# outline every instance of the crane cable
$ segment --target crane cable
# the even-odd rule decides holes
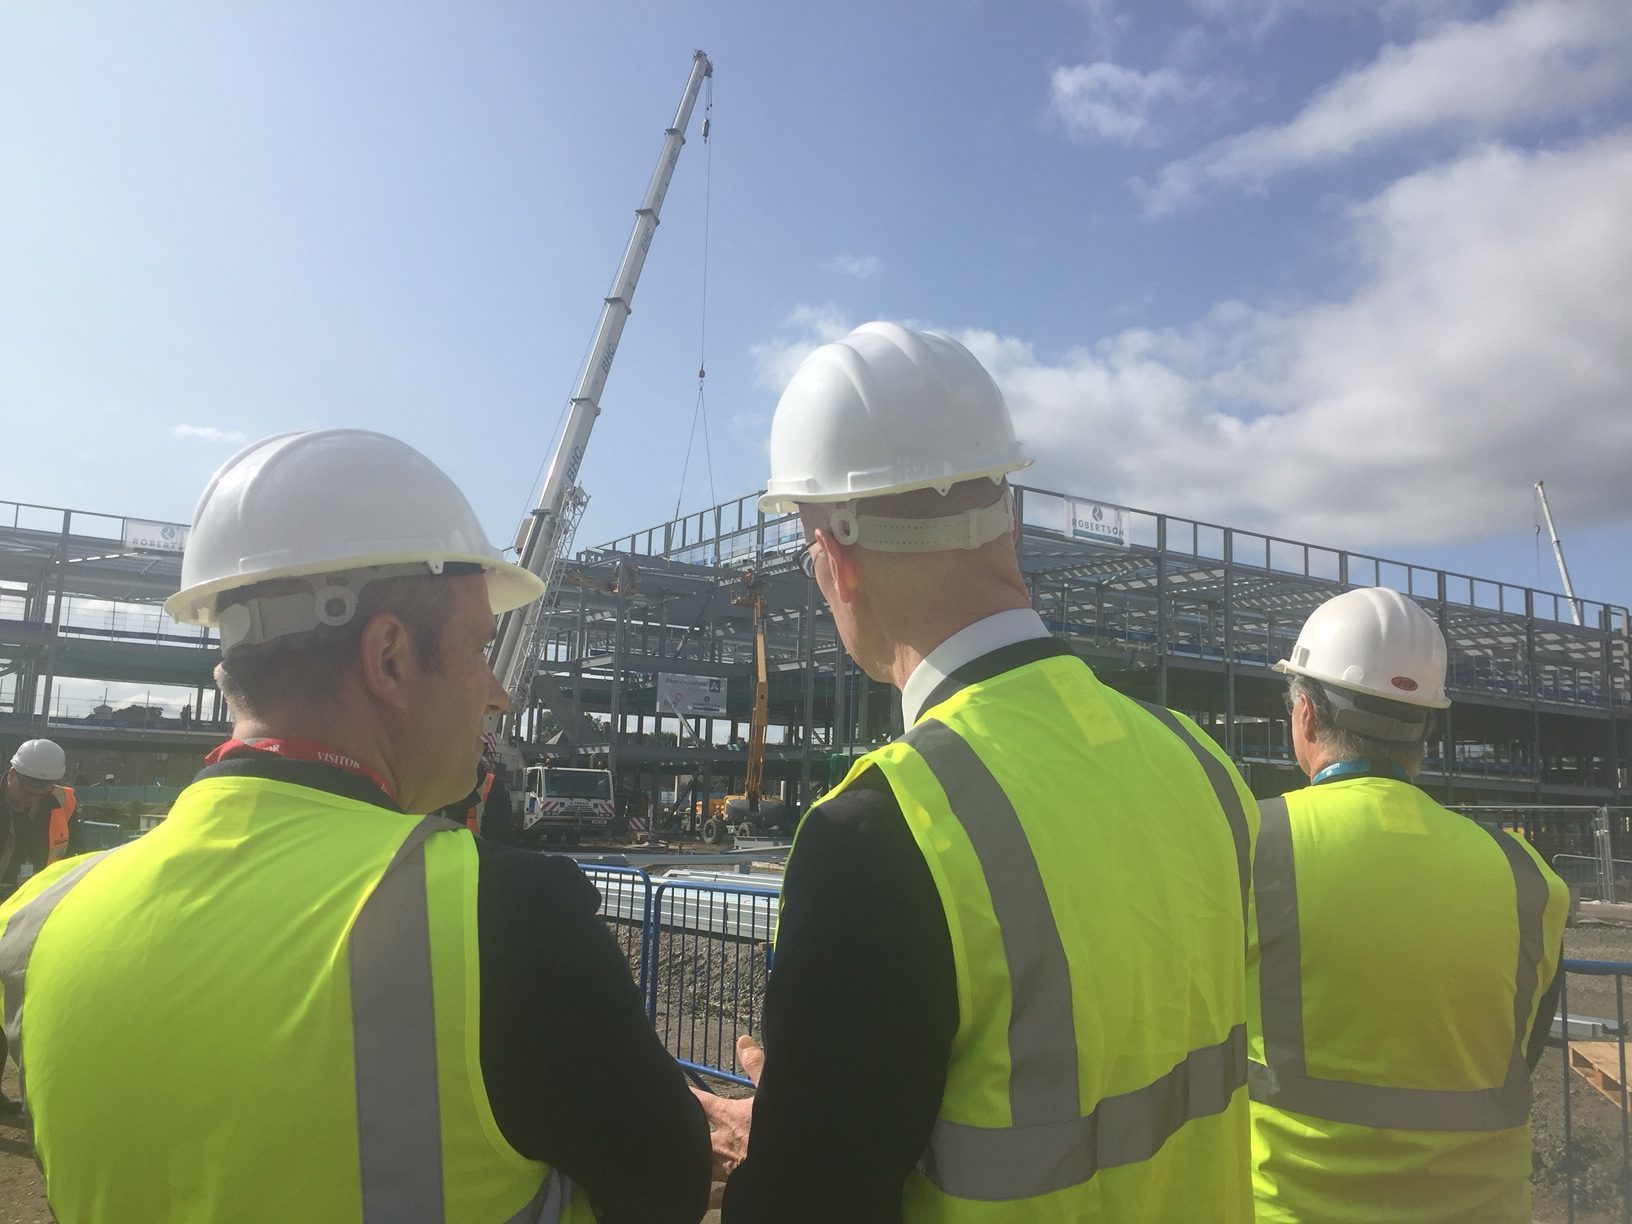
[[[700,329],[697,391],[692,422],[673,517],[678,518],[685,490],[690,460],[700,417],[704,438],[704,455],[708,471],[710,503],[717,504],[718,499],[715,491],[705,392],[706,370],[706,336],[710,233],[712,162],[711,119],[713,100],[713,78],[710,74],[706,86],[705,112],[702,128],[702,138],[707,148],[705,175],[705,208],[701,286]]]

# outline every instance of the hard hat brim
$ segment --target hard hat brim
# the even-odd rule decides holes
[[[1327,686],[1351,693],[1357,693],[1423,709],[1448,709],[1452,703],[1448,697],[1436,699],[1412,700],[1410,696],[1397,691],[1384,691],[1377,688],[1356,686],[1306,668],[1301,668],[1284,659],[1272,665],[1271,670],[1281,674],[1302,676]]]
[[[327,559],[276,571],[227,576],[180,591],[164,602],[164,611],[181,624],[216,625],[216,597],[228,591],[263,582],[403,564],[467,564],[480,567],[486,577],[492,613],[498,615],[530,603],[544,594],[544,580],[524,567],[484,554],[447,552],[429,556],[419,551]]]
[[[874,487],[859,484],[840,490],[817,490],[774,487],[778,482],[772,481],[758,499],[758,509],[765,514],[794,513],[800,504],[837,504],[865,498],[889,496],[930,488],[938,488],[981,478],[996,479],[1031,465],[1033,461],[1029,456],[1019,455],[1006,462],[966,473],[940,474],[919,479],[885,484]]]

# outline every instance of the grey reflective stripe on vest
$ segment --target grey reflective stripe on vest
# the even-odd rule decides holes
[[[0,982],[4,989],[4,1028],[11,1055],[19,1067],[19,1082],[26,1096],[23,1056],[22,1012],[28,964],[38,936],[45,922],[60,901],[85,875],[112,851],[103,851],[83,858],[12,913],[0,938]]]
[[[1197,740],[1194,734],[1170,710],[1159,705],[1140,701],[1139,705],[1155,717],[1184,743],[1201,766],[1226,817],[1235,848],[1244,927],[1247,919],[1251,878],[1251,844],[1244,804],[1235,785],[1233,771]]]
[[[1246,1077],[1245,1027],[1237,1025],[1220,1044],[1193,1051],[1154,1082],[1130,1092],[1102,1099],[1086,1117],[1081,1114],[1077,1047],[1068,962],[1036,859],[1013,805],[974,750],[946,724],[927,718],[902,737],[923,759],[945,793],[953,815],[969,839],[985,881],[999,926],[1011,989],[1012,1007],[1008,1032],[1011,1126],[987,1129],[938,1119],[918,1168],[943,1194],[979,1201],[1011,1201],[1055,1192],[1090,1180],[1098,1170],[1147,1160],[1187,1121],[1223,1112]]]
[[[427,1224],[443,1220],[443,1176],[435,1010],[424,842],[437,831],[463,828],[441,818],[427,815],[404,839],[356,918],[348,940],[353,1031],[360,1186],[363,1224]],[[557,1221],[564,1207],[559,1179],[549,1178],[514,1221]]]
[[[1245,1080],[1247,1045],[1244,1025],[1238,1025],[1219,1044],[1194,1051],[1157,1080],[1129,1093],[1103,1098],[1089,1115],[1026,1128],[982,1128],[937,1119],[920,1171],[942,1192],[958,1198],[982,1201],[1013,1201],[1056,1192],[1089,1181],[1099,1170],[1148,1161],[1187,1121],[1222,1113]]]
[[[565,1211],[572,1192],[572,1183],[558,1170],[552,1170],[532,1200],[508,1220],[505,1224],[551,1224],[560,1220]]]
[[[1301,971],[1301,942],[1292,833],[1286,800],[1279,798],[1260,802],[1261,822],[1254,875],[1261,946],[1260,997],[1266,1064],[1250,1063],[1249,1088],[1253,1100],[1279,1109],[1338,1122],[1383,1129],[1479,1132],[1507,1129],[1524,1124],[1530,1108],[1530,1078],[1524,1052],[1530,1011],[1544,950],[1544,918],[1549,889],[1533,859],[1507,833],[1492,832],[1514,876],[1519,947],[1515,973],[1514,1038],[1502,1085],[1463,1091],[1411,1088],[1310,1077],[1306,1068]]]

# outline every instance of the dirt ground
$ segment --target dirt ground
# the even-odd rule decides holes
[[[1630,1174],[1623,1168],[1621,1120],[1618,1109],[1576,1076],[1570,1076],[1571,1168],[1566,1174],[1561,1051],[1556,1047],[1548,1049],[1535,1073],[1533,1114],[1533,1219],[1541,1224],[1560,1224],[1567,1219],[1566,1186],[1573,1177],[1575,1214],[1577,1224],[1611,1224],[1622,1219],[1620,1182]],[[718,1051],[723,1056],[745,1016],[739,1012],[751,999],[763,998],[763,966],[741,965],[752,987],[723,1009],[705,1002],[739,966],[714,963],[705,974],[675,973],[671,966],[680,959],[662,947],[658,980],[659,1026],[673,1050],[701,1061]],[[44,1201],[42,1181],[21,1118],[0,1118],[0,1224],[44,1224],[52,1219]],[[1578,958],[1632,962],[1632,928],[1578,927],[1566,932],[1566,955]],[[1567,1004],[1571,1013],[1612,1019],[1617,1015],[1614,979],[1572,976]],[[17,1094],[15,1068],[8,1065],[0,1084],[14,1098]],[[1632,986],[1628,984],[1625,1013],[1632,1019]],[[703,1224],[718,1224],[718,1213],[710,1213]]]
[[[0,1224],[42,1224],[52,1219],[44,1201],[43,1180],[33,1158],[33,1150],[20,1114],[0,1119]],[[8,1096],[16,1099],[19,1093],[15,1066],[8,1061],[0,1084]]]
[[[1551,1224],[1567,1220],[1566,1189],[1570,1176],[1574,1182],[1575,1219],[1580,1224],[1606,1224],[1623,1219],[1621,1181],[1628,1175],[1623,1166],[1621,1111],[1576,1075],[1570,1075],[1571,1170],[1566,1175],[1562,1051],[1554,1046],[1546,1051],[1533,1077],[1532,1136],[1533,1170],[1533,1218]],[[1581,926],[1565,931],[1565,954],[1571,958],[1632,962],[1632,928]],[[1571,975],[1567,984],[1567,1007],[1570,1014],[1614,1020],[1617,1014],[1615,979]],[[1625,1015],[1632,1020],[1632,985],[1625,988]]]

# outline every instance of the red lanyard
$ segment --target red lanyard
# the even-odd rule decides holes
[[[211,751],[205,758],[205,763],[210,764],[256,752],[268,753],[292,760],[319,763],[343,770],[369,781],[396,803],[398,798],[395,791],[380,774],[348,755],[317,742],[263,737],[249,740],[231,739]]]

